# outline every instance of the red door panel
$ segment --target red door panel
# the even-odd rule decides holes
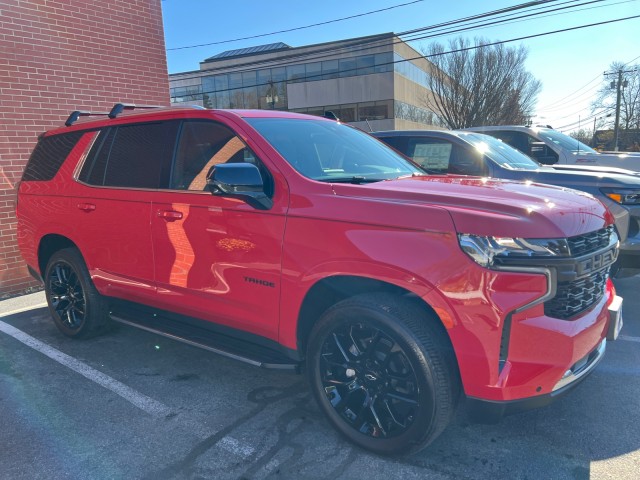
[[[152,227],[159,303],[172,311],[224,324],[276,339],[280,291],[281,252],[286,216],[256,210],[241,201],[214,196],[208,193],[167,192],[160,194],[167,203],[153,202]]]
[[[78,236],[81,242],[79,246],[86,260],[95,284],[101,293],[140,302],[153,297],[155,291],[154,282],[154,264],[150,225],[152,192],[134,191],[125,189],[80,187],[87,192],[85,196],[72,198],[69,206],[74,224],[82,234]]]

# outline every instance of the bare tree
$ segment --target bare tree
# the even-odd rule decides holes
[[[445,126],[453,129],[487,125],[524,124],[530,117],[537,96],[541,89],[541,83],[532,76],[524,67],[528,52],[525,47],[510,48],[503,45],[487,45],[488,41],[476,37],[473,44],[464,38],[460,37],[449,42],[448,46],[437,43],[431,44],[423,53],[433,65],[428,81],[429,89],[434,93],[424,99],[425,105],[440,117]]]
[[[572,131],[568,135],[587,145],[592,143],[595,132],[593,130],[587,129],[582,128],[582,129]]]
[[[640,65],[627,65],[622,62],[612,62],[608,71],[614,74],[606,77],[598,91],[596,98],[592,103],[592,114],[605,111],[611,114],[606,117],[606,122],[599,122],[598,127],[606,126],[613,128],[617,91],[618,71],[622,71],[622,84],[620,108],[620,130],[640,129]]]

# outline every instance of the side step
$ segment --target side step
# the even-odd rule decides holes
[[[285,370],[295,373],[301,373],[300,363],[275,350],[247,341],[212,331],[192,324],[193,321],[184,322],[175,320],[157,313],[150,313],[142,309],[114,306],[110,314],[111,319],[116,322],[137,328],[228,357],[260,368]]]

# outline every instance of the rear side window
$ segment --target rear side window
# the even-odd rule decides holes
[[[84,166],[78,179],[90,185],[135,188],[148,188],[153,189],[167,187],[169,176],[169,170],[174,151],[179,122],[178,121],[128,125],[109,128],[101,133]]]
[[[85,132],[74,132],[70,133],[57,135],[41,138],[38,142],[29,160],[24,172],[22,179],[24,181],[47,181],[53,179],[73,148]]]

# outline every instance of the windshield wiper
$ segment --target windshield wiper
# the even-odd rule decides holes
[[[372,183],[381,181],[386,179],[374,178],[367,178],[363,176],[346,176],[342,177],[334,177],[318,179],[316,180],[329,183],[346,183],[357,184]]]

